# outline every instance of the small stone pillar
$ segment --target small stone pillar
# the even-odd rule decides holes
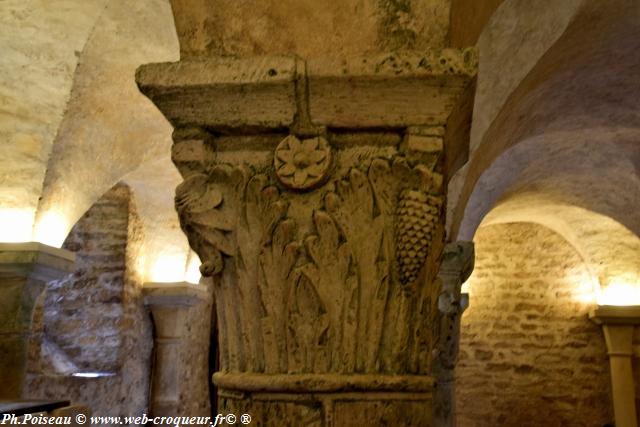
[[[0,399],[21,399],[25,375],[28,347],[32,332],[32,322],[33,310],[37,300],[44,290],[47,282],[61,279],[73,271],[76,255],[66,250],[56,248],[33,242],[26,243],[0,243],[0,384]]]
[[[144,285],[143,289],[145,305],[149,307],[153,320],[155,332],[154,339],[154,349],[155,359],[153,365],[150,411],[153,416],[205,416],[209,414],[210,408],[209,400],[208,357],[210,334],[211,304],[212,300],[209,288],[205,285],[195,285],[184,282],[178,283],[149,283]]]
[[[632,361],[634,354],[632,342],[634,327],[640,324],[640,306],[600,306],[589,315],[595,323],[602,325],[607,347],[610,363],[613,402],[615,418],[616,427],[637,427],[637,414],[635,400],[635,387],[632,366]]]
[[[474,263],[474,246],[472,242],[455,242],[445,246],[439,272],[437,277],[442,283],[442,292],[438,299],[438,308],[442,315],[440,326],[440,339],[437,351],[437,358],[434,364],[434,372],[436,380],[436,386],[434,394],[434,427],[455,427],[455,383],[454,370],[459,349],[460,319],[464,311],[468,306],[468,294],[461,294],[461,287],[473,271]]]

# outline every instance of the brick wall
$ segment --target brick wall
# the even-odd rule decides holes
[[[66,399],[90,405],[96,415],[116,415],[139,414],[145,411],[148,403],[149,371],[152,342],[150,322],[143,305],[140,290],[142,282],[135,274],[133,267],[137,253],[140,234],[129,188],[123,185],[116,185],[91,207],[72,229],[63,246],[77,254],[76,271],[63,280],[49,283],[40,305],[36,310],[37,340],[30,353],[30,373],[27,386],[28,397]],[[71,372],[97,372],[112,373],[111,377],[90,379],[71,377]]]
[[[462,323],[460,356],[456,371],[457,381],[456,403],[458,426],[552,427],[557,426],[602,426],[613,420],[608,362],[602,330],[587,319],[587,314],[592,305],[581,300],[585,295],[585,283],[589,283],[590,275],[577,253],[565,240],[548,229],[534,224],[516,223],[490,226],[479,229],[476,235],[476,267],[466,286],[471,295],[470,307],[463,316]]]

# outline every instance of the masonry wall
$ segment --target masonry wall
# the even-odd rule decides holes
[[[134,272],[140,234],[129,188],[123,185],[116,185],[91,207],[72,229],[63,246],[77,254],[76,271],[63,280],[49,283],[36,311],[37,340],[31,345],[27,394],[30,398],[65,399],[89,405],[95,415],[131,415],[145,413],[148,404],[150,359],[152,344],[150,320],[144,308],[140,291],[142,283]],[[111,375],[99,378],[77,378],[71,373],[99,372]]]
[[[594,306],[589,301],[589,273],[576,252],[565,240],[548,229],[535,224],[515,223],[480,228],[476,235],[476,267],[466,286],[471,296],[470,306],[462,317],[461,348],[456,372],[457,380],[456,403],[458,426],[549,427],[558,426],[603,426],[613,421],[608,364],[604,339],[600,328],[588,320],[587,313]]]

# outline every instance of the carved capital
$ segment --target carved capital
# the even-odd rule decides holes
[[[214,276],[221,372],[217,377],[224,407],[259,406],[263,390],[252,390],[246,378],[283,388],[280,403],[263,403],[271,410],[281,404],[291,407],[286,393],[308,393],[309,399],[321,399],[325,420],[338,413],[344,399],[379,400],[400,416],[407,412],[412,425],[427,425],[431,414],[418,412],[418,407],[431,399],[434,354],[440,343],[442,313],[437,309],[442,283],[437,277],[444,244],[444,205],[448,178],[466,157],[468,125],[477,57],[474,50],[447,49],[423,54],[391,54],[340,61],[304,61],[292,58],[224,59],[143,66],[137,73],[139,85],[176,127],[174,158],[185,180],[176,190],[176,206],[183,230],[202,261],[202,273]],[[419,389],[403,390],[404,384],[420,384]],[[362,403],[361,409],[377,407],[375,403]],[[385,388],[381,389],[376,377],[385,378]],[[318,384],[332,389],[315,391]]]

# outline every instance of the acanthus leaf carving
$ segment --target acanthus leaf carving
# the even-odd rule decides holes
[[[358,331],[356,338],[357,347],[356,354],[356,371],[372,371],[376,369],[379,359],[379,351],[389,286],[388,269],[379,269],[379,260],[390,258],[385,249],[384,242],[385,224],[384,217],[376,205],[372,186],[368,176],[356,168],[352,168],[346,178],[336,182],[334,192],[329,192],[325,198],[326,209],[339,226],[354,255],[358,281],[357,322]]]
[[[322,204],[305,217],[304,203],[294,210],[295,220],[289,216],[289,203],[313,200],[302,194],[283,194],[269,175],[246,166],[214,165],[204,174],[187,178],[183,187],[194,187],[189,190],[179,188],[176,203],[192,246],[206,263],[218,261],[214,273],[221,272],[216,298],[226,306],[218,309],[220,325],[227,330],[219,337],[225,341],[225,365],[230,371],[273,372],[328,372],[343,373],[366,372],[423,372],[424,349],[429,347],[433,334],[421,319],[431,316],[433,301],[431,288],[418,280],[429,253],[432,239],[439,224],[442,177],[416,158],[399,153],[389,158],[375,157],[364,164],[355,164],[345,175],[326,185]],[[311,233],[300,237],[296,221],[308,221]],[[405,327],[414,324],[412,331]]]
[[[328,338],[329,320],[325,309],[315,287],[303,276],[299,276],[291,290],[289,312],[288,342],[289,358],[289,373],[328,372]]]
[[[355,302],[357,286],[357,278],[353,270],[353,259],[350,249],[342,237],[333,219],[324,211],[316,210],[313,214],[313,221],[317,233],[305,238],[305,248],[311,262],[302,266],[300,270],[302,274],[306,279],[316,290],[324,306],[329,322],[330,364],[331,371],[339,371],[352,372],[355,366],[355,348],[350,348],[356,343],[356,317]]]
[[[260,256],[262,279],[258,283],[265,316],[263,327],[265,342],[265,372],[284,372],[288,371],[287,328],[287,319],[289,304],[290,290],[298,279],[299,273],[294,270],[294,266],[299,255],[301,247],[300,243],[294,240],[297,234],[296,223],[290,219],[284,219],[276,225],[270,243],[264,247]]]
[[[264,266],[267,265],[269,270],[275,274],[282,268],[275,263],[286,261],[278,256],[278,261],[264,256],[269,248],[273,249],[273,234],[286,216],[288,205],[280,196],[279,191],[275,186],[269,184],[269,178],[264,174],[257,173],[250,177],[241,195],[242,200],[236,233],[236,243],[239,251],[235,261],[237,278],[234,282],[237,284],[241,307],[241,323],[246,326],[245,345],[250,358],[249,365],[253,370],[260,372],[265,371],[265,339],[264,330],[265,318],[269,317],[271,321],[277,321],[274,315],[271,297],[274,291],[270,292],[265,289],[268,283],[264,273]],[[286,282],[281,277],[277,286],[285,286]],[[273,365],[268,369],[276,369]],[[282,243],[281,239],[276,243]],[[272,264],[267,263],[274,260]]]

